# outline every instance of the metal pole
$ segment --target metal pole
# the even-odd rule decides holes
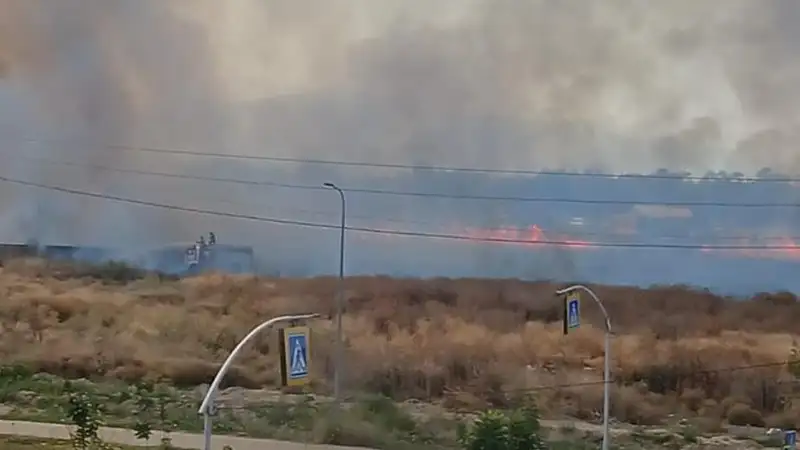
[[[237,345],[232,351],[219,370],[208,389],[198,410],[198,414],[202,414],[204,419],[204,450],[211,450],[211,413],[213,406],[213,400],[220,383],[222,379],[229,369],[234,359],[241,351],[243,347],[259,333],[277,323],[284,322],[316,318],[320,314],[300,314],[275,317],[262,323],[250,331]]]
[[[581,285],[575,285],[556,291],[556,295],[564,295],[577,290],[583,291],[589,294],[599,307],[603,314],[605,319],[605,326],[606,330],[604,348],[604,372],[603,379],[604,383],[603,410],[603,433],[602,450],[608,450],[610,445],[609,426],[610,396],[610,385],[611,381],[610,372],[610,340],[612,332],[611,323],[608,312],[602,302],[592,290],[585,286]]]
[[[611,381],[610,374],[610,340],[611,332],[607,329],[605,336],[604,355],[604,389],[603,412],[603,439],[602,450],[608,450],[610,445],[609,428],[610,402],[610,385]]]
[[[337,403],[341,400],[341,380],[343,376],[343,333],[342,326],[344,287],[344,267],[345,245],[346,215],[346,201],[344,191],[332,183],[324,183],[323,186],[336,190],[339,194],[341,199],[341,214],[340,237],[339,260],[339,276],[336,300],[336,342],[334,368],[334,396]]]
[[[203,413],[203,420],[204,426],[203,424],[204,436],[204,450],[211,450],[212,425],[212,420],[207,408]]]

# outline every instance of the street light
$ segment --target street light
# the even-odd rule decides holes
[[[589,294],[598,306],[604,315],[606,332],[605,334],[604,365],[604,373],[603,380],[604,388],[603,411],[603,433],[602,450],[608,450],[609,446],[609,425],[610,367],[610,338],[612,331],[609,315],[603,304],[594,292],[586,286],[580,285],[574,285],[569,287],[556,291],[556,295],[566,295],[575,291],[583,291]]]
[[[275,317],[264,322],[252,329],[237,345],[231,352],[218,371],[205,394],[198,411],[199,414],[203,415],[204,443],[204,450],[211,450],[211,443],[212,429],[211,416],[215,414],[214,398],[222,379],[226,374],[230,367],[233,361],[245,345],[261,332],[269,328],[278,323],[292,321],[311,319],[319,317],[319,314],[313,313],[307,314],[299,314]]]
[[[340,237],[339,262],[339,279],[337,293],[336,308],[337,312],[336,325],[336,332],[337,336],[336,341],[334,365],[334,395],[337,402],[341,399],[341,386],[343,350],[343,334],[342,329],[344,274],[345,236],[346,222],[346,203],[344,191],[334,184],[326,181],[322,186],[335,190],[339,193],[341,200],[341,214]]]

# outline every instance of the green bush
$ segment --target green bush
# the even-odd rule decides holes
[[[468,427],[462,427],[459,431],[458,440],[464,450],[537,450],[546,448],[540,434],[540,428],[538,412],[533,408],[522,408],[509,412],[504,412],[496,410],[490,410],[483,413]]]

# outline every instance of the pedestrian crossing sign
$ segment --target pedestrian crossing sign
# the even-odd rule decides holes
[[[310,380],[310,328],[299,326],[297,327],[290,327],[280,330],[280,340],[281,366],[282,384],[285,386],[295,386],[307,384]]]
[[[581,320],[580,313],[580,296],[578,292],[572,292],[564,296],[564,305],[563,303],[564,314],[563,327],[565,336],[570,331],[579,328]]]
[[[783,450],[796,450],[797,446],[797,431],[793,430],[784,430],[784,441]]]

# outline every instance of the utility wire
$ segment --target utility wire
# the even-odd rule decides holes
[[[431,192],[390,190],[346,187],[344,190],[349,193],[359,193],[363,194],[465,200],[541,203],[591,204],[602,205],[643,205],[689,207],[726,207],[749,208],[793,208],[800,207],[800,202],[779,202],[775,203],[757,202],[684,201],[623,200],[609,199],[598,199],[547,197],[506,196],[452,194]],[[92,164],[79,163],[27,156],[19,156],[26,159],[34,160],[50,164],[78,167],[96,170],[171,178],[231,183],[245,185],[311,190],[326,190],[323,186],[283,183],[267,181],[246,180],[235,178],[161,172],[135,169],[128,169]]]
[[[268,161],[277,162],[358,167],[451,172],[537,176],[556,176],[615,179],[621,178],[674,180],[687,181],[703,181],[758,182],[800,182],[800,178],[783,177],[769,178],[743,177],[734,179],[714,178],[699,176],[689,176],[646,174],[622,174],[563,172],[543,170],[533,170],[478,168],[436,165],[420,165],[393,163],[380,163],[361,161],[324,160],[324,159],[285,157],[210,152],[148,147],[138,147],[118,145],[108,145],[112,148],[145,152],[191,156]]]
[[[485,232],[493,232],[523,235],[527,233],[536,233],[562,235],[568,235],[570,239],[602,238],[613,239],[636,237],[630,234],[586,231],[569,231],[561,229],[544,229],[535,224],[528,226],[466,226],[462,223],[453,222],[449,223],[393,217],[358,214],[347,212],[347,220],[354,219],[368,221],[427,227],[429,229],[433,228],[454,230],[459,229],[466,231],[475,230]],[[644,236],[656,239],[674,239],[724,241],[800,241],[800,236],[782,235],[720,235],[706,234],[702,235],[682,234],[662,234],[654,236]],[[259,208],[262,212],[300,214],[330,218],[340,218],[341,211],[300,208],[274,207],[260,203],[242,202],[224,199],[214,199],[207,202],[235,206],[242,206],[250,208]]]
[[[701,176],[690,176],[650,174],[565,172],[546,170],[501,169],[436,165],[427,165],[392,163],[382,163],[363,161],[352,161],[258,155],[254,155],[218,152],[208,152],[179,149],[137,146],[117,144],[105,144],[104,147],[128,151],[143,152],[184,156],[276,162],[281,163],[309,164],[354,167],[395,169],[425,171],[453,172],[532,176],[549,176],[614,179],[620,178],[689,181],[748,183],[800,183],[800,178],[794,177],[783,177],[765,178],[751,177],[729,178],[717,178]],[[52,139],[41,139],[23,138],[21,142],[39,142],[64,143],[64,140]]]
[[[666,243],[645,243],[577,242],[569,240],[541,240],[533,241],[513,238],[468,236],[455,234],[385,229],[369,227],[357,227],[349,226],[345,228],[350,231],[381,235],[415,237],[468,242],[475,242],[521,244],[547,246],[614,248],[672,249],[735,250],[795,250],[799,247],[792,245],[776,245],[772,246],[756,245],[709,245]],[[224,217],[257,221],[276,224],[289,225],[321,229],[340,229],[339,225],[260,216],[256,215],[233,213],[208,209],[178,206],[143,200],[43,184],[4,176],[0,176],[0,181],[75,195],[172,210]]]
[[[233,178],[216,177],[158,172],[134,169],[117,168],[99,165],[69,162],[36,157],[22,156],[23,158],[51,164],[99,170],[104,170],[137,175],[235,183],[241,184],[286,187],[316,190],[328,190],[320,186],[300,185],[244,180]],[[440,227],[444,225],[436,222],[354,214],[350,213],[347,218],[355,219],[381,221],[393,223]],[[684,234],[661,234],[656,238],[673,239],[701,239],[738,240],[753,239],[753,236],[695,236]],[[267,208],[271,211],[275,211],[330,216],[341,214],[336,211],[322,211],[297,208]],[[582,232],[573,237],[620,237],[621,234],[588,232]],[[780,235],[767,236],[759,235],[758,240],[800,240],[800,237]],[[253,207],[262,207],[266,205],[224,200],[214,200],[214,202],[233,205]],[[507,232],[529,232],[531,228],[519,227],[505,227],[499,228],[483,227]],[[347,189],[348,192],[354,192],[354,189]]]

